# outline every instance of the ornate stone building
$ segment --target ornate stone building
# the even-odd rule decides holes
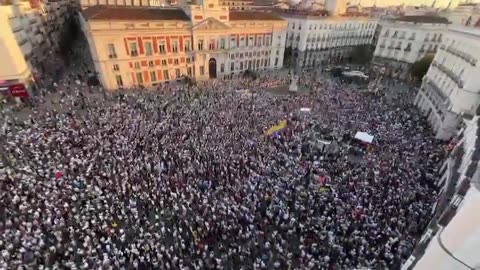
[[[122,87],[126,88],[142,85],[147,87],[171,80],[180,80],[184,75],[200,80],[212,78],[224,78],[239,75],[248,69],[262,71],[282,68],[287,22],[274,14],[249,11],[230,11],[228,7],[222,6],[215,0],[208,0],[198,4],[179,2],[179,8],[108,6],[93,6],[82,11],[82,25],[87,37],[96,69],[100,76],[100,81],[105,88],[112,90]]]

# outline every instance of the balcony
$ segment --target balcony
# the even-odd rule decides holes
[[[409,52],[412,50],[410,49],[412,48],[408,47],[404,49],[405,52]]]
[[[421,53],[425,52],[425,50],[426,49],[422,48],[418,51]]]
[[[388,46],[388,49],[394,49],[394,47],[392,46]]]
[[[399,46],[395,47],[395,50],[401,50],[401,48],[402,47]]]
[[[435,61],[433,63],[432,61],[432,66],[436,67],[438,69],[448,76],[451,80],[455,82],[459,88],[463,88],[464,84],[460,77],[458,76],[452,71],[448,68],[442,64]]]
[[[411,40],[411,41],[415,40],[415,37],[409,37],[408,41],[409,40]]]
[[[138,51],[130,51],[130,55],[133,56],[138,56]]]
[[[109,54],[108,57],[110,59],[116,59],[117,57],[116,53],[112,53],[114,54]]]
[[[446,47],[446,51],[462,59],[473,66],[476,66],[476,60],[471,56],[463,52],[453,48],[451,46],[447,48]]]
[[[11,28],[13,33],[19,32],[19,31],[23,30],[23,26],[19,19],[18,18],[15,18],[11,19]]]
[[[20,42],[19,45],[23,54],[23,55],[27,55],[31,54],[33,49],[31,44],[27,39],[23,39],[21,44]]]
[[[441,98],[442,101],[444,101],[448,98],[447,97],[442,90],[434,81],[430,79],[426,79],[427,84],[433,91],[437,96]]]
[[[400,36],[399,39],[405,39],[405,36]]]
[[[18,44],[20,45],[18,46],[21,46],[27,43],[29,41],[25,38],[20,40],[19,40]]]

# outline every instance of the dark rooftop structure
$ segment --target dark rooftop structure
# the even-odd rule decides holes
[[[396,21],[407,22],[420,23],[439,24],[448,24],[450,23],[447,18],[442,17],[438,16],[403,16],[395,19]]]
[[[81,12],[85,20],[90,21],[88,20],[110,21],[114,20],[127,21],[138,21],[161,20],[173,20],[188,21],[190,20],[183,10],[176,8],[141,7],[121,6],[112,6],[98,5],[87,8]]]
[[[254,11],[230,11],[230,20],[235,21],[241,21],[246,20],[244,21],[259,20],[266,21],[279,20],[283,20],[282,18],[273,13]]]

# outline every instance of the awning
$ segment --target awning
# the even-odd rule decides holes
[[[367,143],[372,143],[374,138],[375,137],[365,132],[357,132],[355,136],[355,139],[357,139]]]

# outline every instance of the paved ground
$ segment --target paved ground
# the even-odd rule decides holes
[[[294,93],[290,92],[289,89],[289,85],[279,85],[281,86],[277,86],[266,89],[266,91],[272,94],[277,95],[300,95],[308,93],[310,89],[301,85],[298,85],[298,92]]]

